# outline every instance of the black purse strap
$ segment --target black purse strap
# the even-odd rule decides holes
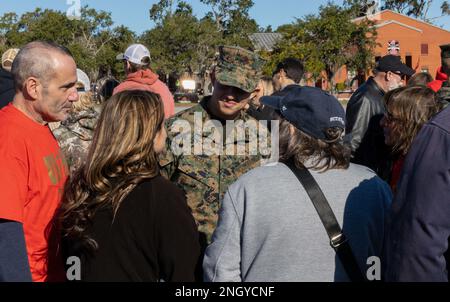
[[[298,169],[292,159],[291,161],[284,162],[296,176],[306,191],[312,202],[324,226],[330,240],[330,246],[334,249],[351,281],[356,282],[363,282],[367,280],[362,273],[358,265],[347,239],[343,233],[339,224],[325,196],[314,178],[311,174],[308,169]]]

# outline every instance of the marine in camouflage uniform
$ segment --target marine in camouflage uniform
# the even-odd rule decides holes
[[[77,112],[75,111],[71,113],[67,120],[61,122],[60,126],[52,131],[60,146],[67,160],[72,175],[84,162],[86,158],[88,149],[93,137],[93,133],[99,117],[100,115],[101,109],[100,105],[94,105],[93,107]]]
[[[262,141],[270,147],[268,135],[257,136],[261,133],[251,126],[244,137],[238,137],[230,131],[230,127],[226,128],[226,121],[213,117],[207,107],[213,96],[205,97],[198,105],[179,113],[167,121],[166,125],[168,130],[167,149],[166,154],[160,158],[161,172],[172,181],[176,183],[185,191],[188,204],[192,211],[202,238],[209,244],[217,223],[220,203],[229,185],[233,183],[239,176],[260,165],[263,158],[258,147],[256,153],[248,153],[251,145]],[[246,92],[251,93],[256,89],[261,73],[263,61],[253,53],[237,47],[220,47],[220,53],[215,71],[215,78],[221,85],[236,87]],[[199,124],[212,123],[212,120],[224,127],[223,135],[214,137],[211,132],[195,131],[195,126],[202,128]],[[189,138],[191,155],[176,155],[171,148],[173,143],[186,148],[175,137],[181,138],[184,134]],[[236,118],[236,129],[244,127],[244,123],[259,123],[242,109]],[[199,148],[199,141],[204,146],[218,145],[221,150],[212,155],[194,154],[195,148]],[[190,130],[181,134],[174,129],[179,120],[189,122]],[[236,149],[239,144],[245,144],[245,155],[229,155],[238,154]],[[230,148],[236,153],[229,152]]]
[[[441,50],[441,54],[443,70],[446,70],[447,74],[449,77],[447,81],[443,83],[442,87],[441,88],[437,93],[439,102],[441,103],[443,108],[446,108],[450,103],[450,49],[450,44],[446,44],[448,45],[442,45],[440,46]]]

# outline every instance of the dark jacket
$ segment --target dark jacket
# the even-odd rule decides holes
[[[395,199],[392,205],[392,211],[388,231],[388,236],[385,242],[385,281],[436,281],[449,282],[449,269],[450,207],[450,106],[429,122],[422,128],[413,142],[404,164]]]
[[[158,176],[140,184],[127,195],[122,202],[114,219],[112,209],[105,207],[97,211],[87,232],[98,244],[98,250],[91,256],[81,255],[81,281],[147,282],[168,281],[187,282],[194,281],[194,275],[200,252],[199,238],[195,222],[182,191],[162,176]],[[70,246],[68,250],[69,255],[77,255],[76,250],[71,252],[70,247],[75,248],[77,242],[67,242]]]
[[[443,82],[443,83],[440,90],[437,93],[438,98],[438,102],[441,104],[442,108],[446,108],[450,103],[450,82],[446,81],[447,82]]]
[[[358,164],[366,166],[372,169],[384,180],[388,179],[390,172],[390,151],[384,142],[384,134],[380,122],[386,111],[383,99],[385,93],[377,84],[371,76],[352,96],[347,106],[346,113],[346,118],[347,122],[346,133],[351,134],[352,162]]]
[[[4,107],[12,101],[15,95],[14,83],[12,74],[4,69],[0,68],[0,109]]]

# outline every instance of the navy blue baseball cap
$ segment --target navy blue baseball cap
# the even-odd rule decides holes
[[[262,103],[279,111],[284,118],[300,130],[313,137],[319,139],[326,140],[326,129],[334,127],[338,127],[345,130],[345,110],[336,98],[328,93],[318,88],[312,87],[304,87],[298,86],[290,91],[287,95],[281,96],[266,96],[261,98]]]

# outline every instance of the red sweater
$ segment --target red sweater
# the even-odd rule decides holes
[[[441,89],[443,82],[447,81],[448,77],[445,73],[442,72],[442,67],[439,67],[436,74],[436,79],[428,84],[428,87],[437,92]]]
[[[127,75],[127,79],[114,89],[113,95],[126,90],[144,90],[159,94],[162,100],[164,107],[165,117],[166,119],[174,115],[175,111],[175,106],[173,97],[167,86],[163,82],[159,80],[157,75],[150,70],[141,70],[137,72]]]

